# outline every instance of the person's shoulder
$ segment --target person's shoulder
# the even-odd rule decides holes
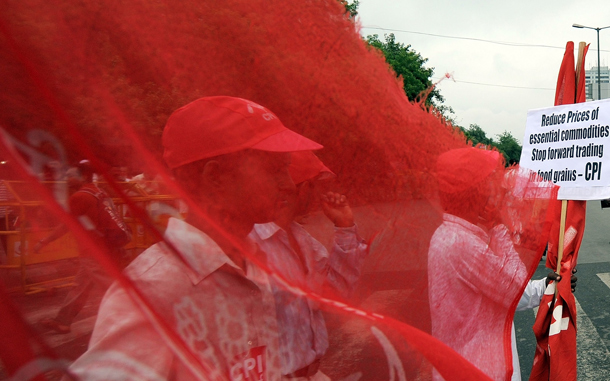
[[[176,264],[171,255],[167,251],[164,244],[160,243],[156,243],[137,256],[125,269],[124,272],[131,280],[145,279],[151,276],[155,277],[152,273],[154,273],[165,271],[170,271],[176,267]]]
[[[79,189],[75,192],[69,197],[70,202],[80,202],[97,201],[97,194],[102,196],[105,194],[101,190],[92,184],[86,184]]]
[[[87,189],[83,190],[84,186],[82,188],[75,192],[70,196],[68,201],[70,209],[73,214],[80,215],[85,214],[89,210],[96,207],[98,203],[98,200],[93,190]]]
[[[91,193],[79,190],[79,191],[74,192],[69,198],[71,202],[87,200],[96,200],[96,197],[92,194]]]

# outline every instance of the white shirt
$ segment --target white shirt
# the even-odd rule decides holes
[[[252,369],[264,373],[264,379],[279,380],[281,376],[279,366],[277,324],[273,298],[266,273],[248,262],[246,274],[234,264],[213,240],[194,227],[180,220],[171,218],[166,231],[166,238],[181,254],[183,261],[170,251],[164,243],[153,245],[134,260],[125,270],[125,274],[148,301],[154,310],[184,342],[199,362],[209,369],[206,374],[206,379],[223,380],[245,378],[244,364],[257,364]],[[110,288],[102,301],[88,350],[69,368],[81,380],[198,380],[175,354],[168,342],[156,329],[138,306],[134,304],[127,291],[116,282]]]
[[[367,246],[357,233],[356,226],[348,228],[335,228],[334,240],[330,255],[325,247],[315,239],[300,225],[293,222],[290,227],[304,258],[300,258],[290,245],[287,233],[274,223],[256,224],[250,236],[267,255],[268,266],[293,286],[329,297],[346,297],[360,277],[360,272],[367,250]],[[280,349],[283,374],[289,374],[310,364],[323,356],[328,347],[328,336],[323,316],[316,303],[287,289],[281,280],[276,277],[270,279],[275,300],[280,336]]]
[[[538,307],[544,294],[546,286],[546,278],[539,280],[529,281],[517,306],[516,311],[522,311]],[[511,335],[511,343],[512,357],[513,371],[511,381],[520,381],[521,379],[520,366],[516,343],[516,338],[514,325],[513,323]]]
[[[503,379],[508,376],[506,362],[509,348],[503,344],[505,331],[513,319],[506,315],[512,303],[520,297],[518,291],[527,278],[526,269],[514,247],[509,233],[505,226],[499,225],[487,232],[465,220],[449,214],[444,214],[443,222],[435,232],[430,242],[428,264],[429,293],[431,314],[432,334],[451,347],[493,379]],[[435,372],[433,377],[440,380],[440,375]]]

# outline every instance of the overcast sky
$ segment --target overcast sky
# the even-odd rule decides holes
[[[586,60],[586,69],[597,65],[597,34],[596,30],[572,28],[572,24],[576,23],[592,27],[610,26],[610,3],[606,0],[585,1],[543,0],[520,1],[432,0],[424,1],[402,0],[360,0],[359,17],[363,35],[378,34],[382,40],[384,33],[394,33],[398,42],[408,44],[428,60],[427,66],[434,68],[434,78],[440,78],[446,73],[452,73],[456,81],[445,80],[438,86],[447,104],[454,109],[456,122],[465,128],[474,123],[481,126],[488,136],[496,139],[498,134],[509,130],[520,142],[524,135],[527,110],[553,106],[557,76],[567,41],[574,41],[576,50],[580,41],[591,43]],[[610,28],[600,31],[601,67],[610,64]],[[512,46],[472,40],[481,39],[496,42],[539,46]],[[446,36],[437,37],[429,34]]]

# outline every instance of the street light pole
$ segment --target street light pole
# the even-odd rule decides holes
[[[595,28],[586,26],[579,24],[573,24],[572,26],[576,28],[584,28],[596,30],[597,34],[598,66],[597,64],[598,71],[598,75],[597,79],[598,85],[598,100],[602,99],[601,98],[601,80],[600,75],[601,77],[600,71],[601,73],[600,66],[600,48],[599,35],[599,31],[603,29],[610,28],[610,26],[608,26],[600,28]]]
[[[597,36],[598,64],[598,75],[597,79],[598,85],[598,100],[602,99],[601,98],[601,80],[600,60],[600,52],[599,33],[600,29],[598,28],[596,28]]]

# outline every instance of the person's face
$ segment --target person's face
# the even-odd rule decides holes
[[[236,164],[234,169],[227,173],[224,180],[225,190],[224,198],[227,203],[226,208],[230,214],[249,223],[263,223],[273,221],[280,211],[289,206],[290,198],[296,191],[295,186],[287,170],[290,163],[290,154],[259,151],[255,150],[248,150],[243,153]]]
[[[286,194],[285,202],[282,202],[280,206],[276,211],[276,215],[274,221],[282,227],[284,227],[298,216],[305,213],[305,207],[303,207],[303,199],[305,198],[310,199],[310,194],[308,193],[309,183],[306,181],[297,185],[294,190]]]
[[[276,219],[281,225],[293,221],[295,221],[301,224],[305,224],[308,216],[313,212],[320,209],[321,205],[321,196],[333,188],[333,179],[323,179],[315,178],[299,183],[296,187],[296,192],[289,194],[288,204],[286,208],[282,208],[279,212],[280,213]]]
[[[120,167],[119,170],[119,174],[121,181],[126,181],[126,180],[128,177],[128,168],[126,167]]]
[[[293,207],[292,209],[293,219],[297,219],[297,222],[304,223],[307,215],[319,205],[320,199],[320,193],[316,186],[316,180],[308,180],[298,185]]]
[[[499,214],[504,197],[504,191],[499,184],[501,179],[497,176],[490,176],[490,180],[486,186],[486,192],[488,196],[487,201],[483,210],[480,216],[486,221],[486,225],[493,226],[499,222],[500,214]]]
[[[73,191],[77,190],[84,184],[84,180],[77,168],[71,168],[67,170],[66,175],[66,179],[69,190]]]

